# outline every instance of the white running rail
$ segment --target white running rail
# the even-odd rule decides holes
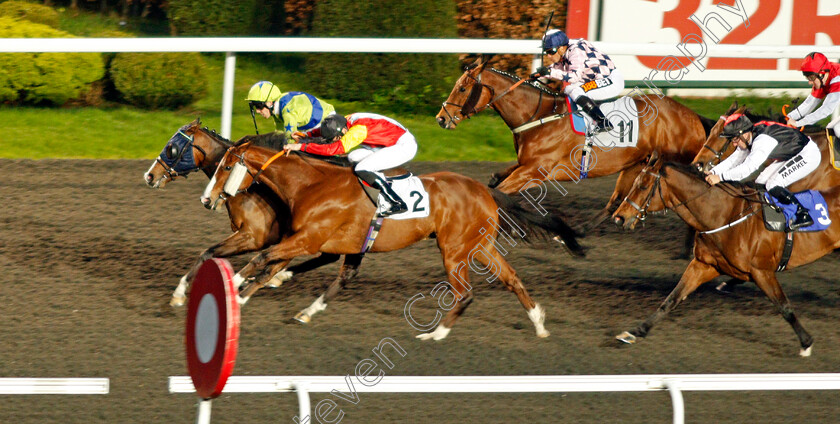
[[[673,423],[684,424],[683,391],[818,390],[840,390],[840,373],[820,374],[674,374],[638,375],[531,376],[385,376],[375,385],[354,384],[356,393],[515,393],[528,392],[537,393],[670,391],[673,407]],[[223,393],[284,393],[297,392],[299,400],[299,417],[303,418],[311,415],[309,393],[328,393],[334,390],[345,392],[349,389],[344,376],[236,376],[229,378]],[[191,378],[186,376],[169,377],[169,393],[195,393]],[[209,422],[209,409],[206,417],[199,417],[199,422]]]
[[[0,378],[0,395],[55,394],[63,395],[70,394],[109,394],[109,378]]]

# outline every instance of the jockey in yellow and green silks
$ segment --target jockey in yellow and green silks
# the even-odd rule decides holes
[[[335,108],[329,104],[308,93],[298,91],[294,91],[283,94],[277,86],[268,81],[259,81],[250,88],[246,99],[249,104],[256,129],[255,112],[267,119],[273,116],[277,131],[284,131],[287,138],[291,138],[292,134],[296,132],[310,131],[320,126],[324,117],[335,113]]]

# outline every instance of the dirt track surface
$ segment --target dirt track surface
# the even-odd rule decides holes
[[[445,274],[434,241],[425,241],[403,251],[370,255],[362,264],[359,277],[307,326],[292,322],[290,317],[311,303],[337,273],[337,263],[297,277],[280,288],[260,292],[243,308],[240,350],[234,375],[349,375],[384,337],[391,337],[407,351],[387,375],[541,375],[723,373],[840,373],[840,292],[836,254],[779,277],[803,324],[816,339],[812,358],[799,358],[796,336],[767,299],[751,283],[738,288],[734,295],[719,295],[709,283],[694,294],[644,340],[632,347],[619,346],[612,336],[633,327],[655,310],[682,274],[688,261],[672,258],[680,248],[684,226],[673,214],[651,218],[646,228],[628,235],[606,225],[582,241],[589,249],[587,259],[573,259],[556,247],[518,245],[507,257],[535,299],[546,308],[549,339],[538,339],[528,318],[514,296],[499,285],[473,279],[475,300],[444,342],[419,341],[403,316],[404,303],[413,295],[428,292]],[[157,191],[145,187],[141,179],[150,161],[0,160],[4,211],[0,215],[1,319],[0,377],[110,377],[111,393],[105,396],[1,396],[0,423],[186,423],[195,421],[195,396],[167,393],[167,376],[186,375],[184,347],[185,308],[172,309],[167,304],[177,281],[202,250],[230,233],[227,216],[207,211],[197,201],[207,179],[200,174]],[[666,392],[640,393],[542,394],[361,394],[357,404],[336,400],[345,413],[342,423],[502,423],[523,421],[553,423],[671,423],[671,400]],[[685,392],[686,423],[838,423],[840,393],[821,391],[775,392]],[[213,423],[290,423],[297,412],[297,398],[290,394],[233,394],[220,396],[213,404]],[[611,192],[615,177],[566,184],[568,196],[553,192],[551,202],[563,209],[572,223],[580,223],[601,208]],[[447,169],[486,181],[501,163],[417,163],[409,167],[418,173]],[[325,398],[337,399],[330,395],[312,395],[312,405]],[[250,257],[233,258],[236,269]],[[433,310],[419,308],[417,312],[430,318]]]

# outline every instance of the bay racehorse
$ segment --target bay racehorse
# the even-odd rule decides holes
[[[510,241],[512,233],[520,236],[559,235],[571,252],[582,253],[572,230],[559,218],[527,211],[500,191],[491,189],[469,178],[450,172],[439,172],[419,177],[429,196],[430,208],[428,217],[404,220],[385,219],[370,252],[384,252],[402,249],[424,239],[435,238],[442,255],[449,283],[448,288],[454,299],[446,316],[433,332],[421,334],[418,338],[439,340],[445,337],[472,299],[469,270],[485,275],[491,272],[516,294],[535,326],[538,337],[546,337],[543,309],[532,300],[516,273],[505,260],[498,244],[502,239]],[[286,263],[298,256],[318,253],[343,254],[357,253],[364,244],[375,208],[364,192],[351,168],[328,163],[302,153],[283,154],[245,142],[230,149],[222,160],[201,201],[209,208],[214,208],[239,196],[228,197],[225,192],[249,190],[256,181],[272,191],[291,208],[291,235],[257,255],[240,272],[242,279],[254,277],[254,282],[239,293],[243,304],[271,276],[265,272],[266,267],[275,262]],[[239,182],[234,178],[227,182],[233,168],[244,166],[247,173],[241,173]]]
[[[496,111],[513,133],[513,140],[518,162],[505,170],[495,173],[489,185],[509,194],[530,187],[535,183],[547,180],[579,182],[580,156],[585,136],[573,133],[568,116],[569,112],[565,95],[551,91],[531,81],[519,84],[519,77],[494,69],[485,72],[487,62],[480,59],[467,68],[462,76],[458,79],[436,118],[441,127],[448,129],[455,128],[459,122],[489,107]],[[636,147],[602,147],[596,143],[593,151],[597,162],[588,173],[588,177],[597,177],[620,173],[615,189],[605,208],[585,226],[584,230],[591,229],[608,217],[610,212],[626,194],[647,156],[656,150],[667,159],[685,163],[690,162],[702,148],[706,135],[714,122],[697,114],[669,97],[654,95],[642,95],[633,98],[639,112],[639,134]],[[515,129],[548,117],[561,118],[521,131]]]
[[[616,336],[619,340],[629,343],[646,336],[651,329],[701,285],[723,274],[742,280],[753,281],[775,305],[796,333],[801,347],[800,356],[810,356],[813,338],[799,322],[789,301],[778,282],[776,274],[786,233],[766,231],[763,221],[760,202],[756,191],[738,184],[726,183],[711,186],[705,182],[703,173],[695,167],[656,160],[655,155],[634,182],[631,191],[613,215],[617,222],[631,229],[645,215],[647,207],[654,201],[673,211],[698,232],[695,240],[694,257],[674,289],[656,311],[635,329]],[[840,247],[840,186],[821,191],[828,205],[828,217],[832,222],[825,231],[794,233],[795,240],[787,269],[793,268],[810,263]]]
[[[182,306],[186,298],[186,292],[198,269],[206,259],[213,257],[225,258],[263,249],[278,242],[289,233],[289,208],[285,203],[264,186],[257,185],[225,204],[230,220],[233,234],[202,252],[187,273],[181,278],[170,302],[172,306]],[[223,137],[201,125],[200,119],[196,120],[180,128],[167,143],[144,176],[146,184],[154,188],[164,188],[168,182],[183,178],[195,171],[202,171],[208,178],[212,176],[220,160],[232,143]],[[346,255],[339,277],[331,283],[326,293],[311,307],[299,313],[296,319],[307,323],[314,313],[324,309],[327,301],[348,281],[356,275],[362,255]],[[280,285],[294,274],[301,273],[339,260],[340,255],[325,253],[306,262],[275,273],[271,284]],[[272,135],[260,136],[258,143],[282,147],[282,140],[272,139]]]

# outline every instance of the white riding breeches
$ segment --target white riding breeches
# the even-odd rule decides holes
[[[624,77],[619,69],[614,69],[608,77],[584,83],[577,83],[567,86],[564,92],[572,101],[576,101],[580,96],[585,95],[595,101],[600,101],[619,96],[624,89],[625,85]]]
[[[840,116],[831,121],[830,123],[826,125],[826,129],[832,130],[835,137],[840,137]]]
[[[763,170],[756,179],[755,183],[760,184],[764,184],[767,190],[777,186],[787,187],[791,184],[805,177],[817,168],[821,161],[821,156],[820,149],[812,139],[805,146],[799,153],[792,158],[784,162],[780,161],[772,163]]]
[[[405,132],[397,141],[394,145],[380,148],[363,145],[348,153],[348,158],[351,162],[356,163],[355,171],[368,171],[375,172],[400,166],[411,160],[415,155],[417,151],[417,145],[414,137],[410,132]]]

